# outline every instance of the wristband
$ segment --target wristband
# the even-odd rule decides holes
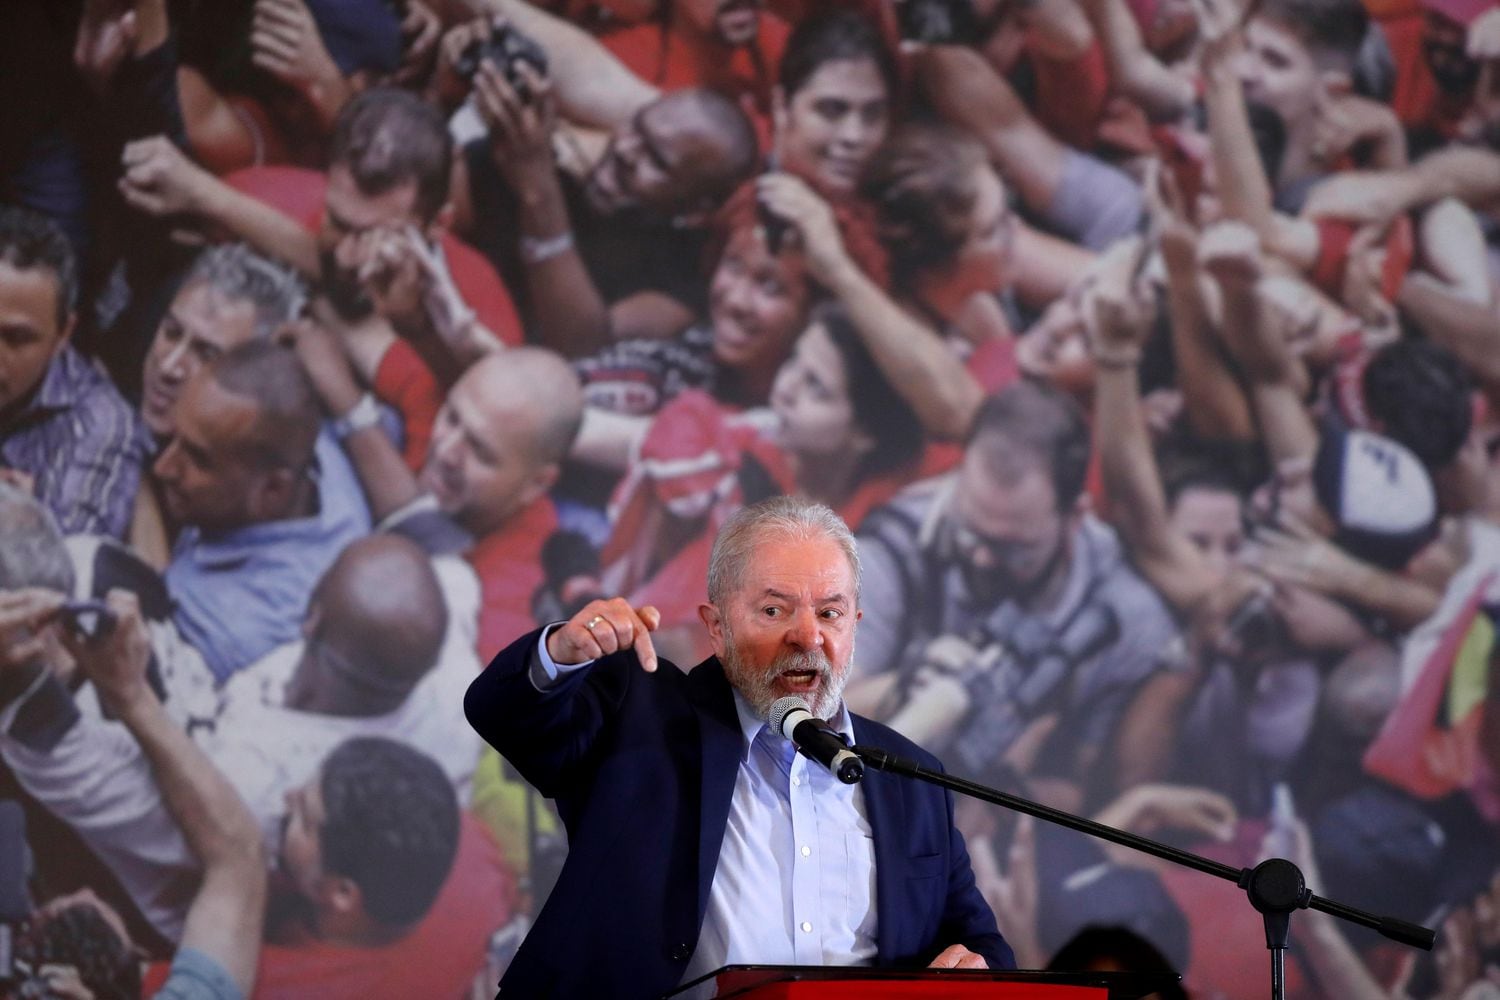
[[[538,238],[523,235],[520,240],[520,254],[526,262],[532,264],[540,264],[560,256],[573,248],[574,240],[571,230],[566,230],[552,237]]]
[[[365,392],[354,406],[345,414],[336,418],[331,421],[331,430],[335,438],[341,442],[356,432],[376,425],[380,418],[380,409],[372,394]]]

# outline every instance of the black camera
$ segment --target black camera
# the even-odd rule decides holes
[[[103,601],[95,599],[71,600],[63,605],[58,616],[71,634],[84,641],[95,641],[108,635],[115,625],[115,616]]]
[[[472,79],[482,61],[488,59],[498,67],[506,80],[524,100],[530,97],[525,79],[519,71],[520,63],[528,63],[538,76],[548,72],[548,60],[546,52],[537,42],[507,24],[492,24],[488,37],[473,40],[463,49],[454,64],[454,71],[465,80]]]
[[[931,44],[971,44],[979,40],[979,20],[971,0],[902,0],[896,5],[902,39]]]

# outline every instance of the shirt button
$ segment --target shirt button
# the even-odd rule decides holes
[[[794,777],[790,780],[793,786],[800,786],[801,782],[799,777]]]
[[[809,846],[803,845],[800,850],[801,855],[805,858],[810,856],[811,850]]]
[[[802,931],[808,933],[812,932],[812,926],[811,922],[803,921],[800,926]]]

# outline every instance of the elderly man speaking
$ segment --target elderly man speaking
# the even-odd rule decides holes
[[[794,695],[844,736],[937,766],[936,760],[890,729],[849,713],[842,702],[860,616],[858,551],[845,523],[823,505],[780,496],[744,509],[726,521],[712,549],[707,602],[699,610],[716,655],[687,672],[657,657],[649,635],[659,620],[654,608],[633,609],[622,598],[590,603],[569,621],[526,635],[501,652],[469,688],[465,708],[472,726],[545,795],[555,798],[569,834],[570,853],[558,883],[501,983],[502,996],[654,997],[726,964],[868,965],[1011,968],[1015,961],[975,883],[947,792],[893,775],[870,772],[862,784],[844,785],[766,725],[772,703]]]

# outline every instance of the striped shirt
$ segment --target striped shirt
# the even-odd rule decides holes
[[[86,359],[69,344],[64,344],[51,362],[37,391],[26,405],[0,424],[0,467],[22,471],[33,478],[35,496],[54,513],[64,534],[103,534],[122,539],[129,525],[143,467],[151,449],[150,437],[138,415],[100,368]]]

